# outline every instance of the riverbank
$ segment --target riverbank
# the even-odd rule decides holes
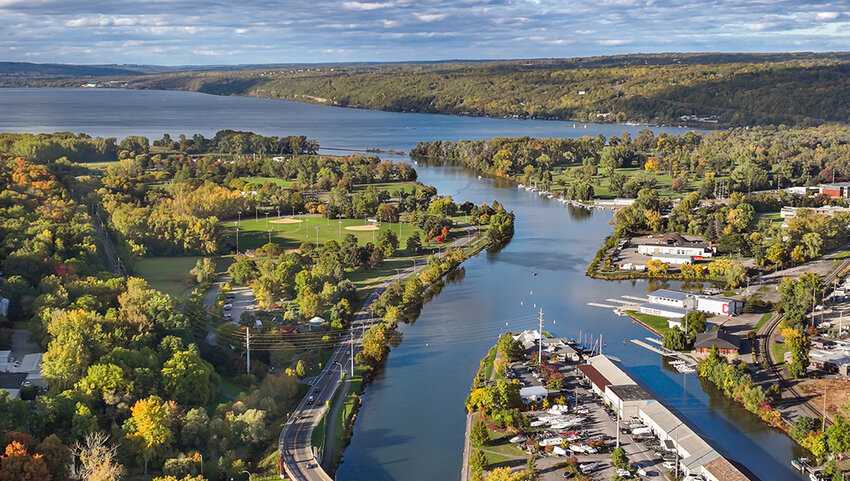
[[[325,458],[326,462],[322,465],[333,474],[342,460],[343,452],[351,440],[353,427],[362,403],[361,397],[376,374],[382,369],[388,350],[383,358],[369,369],[358,368],[359,379],[347,381],[347,394],[337,397],[330,407],[328,421],[325,425],[334,427],[327,430],[326,436],[331,438],[331,450]],[[449,257],[449,264],[437,263],[424,272],[419,273],[415,271],[405,278],[403,283],[398,281],[404,292],[408,291],[407,285],[413,282],[422,283],[423,279],[429,281],[428,286],[422,285],[419,296],[390,308],[395,308],[394,312],[404,312],[411,316],[406,319],[407,323],[415,321],[416,311],[426,299],[439,293],[433,290],[441,283],[443,278],[462,265],[463,262],[495,243],[489,236],[482,236],[478,232],[473,239],[471,232],[474,226],[468,225],[464,228],[468,236],[459,238],[443,252],[442,259]],[[390,332],[385,334],[388,340],[395,336],[398,320],[390,323]],[[460,250],[460,256],[451,258],[449,251],[455,249]],[[326,447],[327,441],[322,438],[321,444]],[[387,318],[386,312],[383,317]]]

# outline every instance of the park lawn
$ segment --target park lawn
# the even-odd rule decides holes
[[[771,312],[768,312],[763,314],[753,329],[757,332],[764,323],[770,318],[772,314]]]
[[[495,432],[487,430],[490,437],[490,442],[481,448],[498,452],[503,454],[517,456],[523,456],[527,454],[509,441],[514,436],[501,432]]]
[[[189,271],[193,268],[200,257],[194,256],[187,256],[183,257],[148,257],[140,259],[135,263],[134,270],[135,275],[146,280],[152,288],[168,294],[176,298],[183,298],[189,294],[196,283],[190,276]]]
[[[676,179],[667,174],[657,173],[653,175],[657,183],[655,187],[659,194],[663,198],[682,197],[688,193],[697,190],[699,183],[702,179],[689,179],[686,190],[680,193],[672,190],[672,183]],[[600,175],[592,177],[594,192],[594,197],[598,199],[612,199],[617,197],[615,193],[611,191],[609,179]],[[567,176],[565,172],[561,172],[557,174],[553,173],[552,182],[552,192],[560,193],[565,191],[568,186],[575,182],[575,178]],[[627,178],[645,170],[637,167],[630,167],[628,168],[616,168],[615,172],[625,175]],[[718,181],[728,179],[729,175],[720,175],[714,178]],[[567,168],[582,167],[577,165],[572,165]],[[565,185],[561,186],[559,181],[563,181]]]
[[[513,463],[518,461],[515,459],[485,451],[484,452],[485,456],[487,460],[488,466],[491,468],[497,467],[502,463]]]
[[[226,377],[222,377],[219,386],[219,399],[230,400],[236,399],[238,395],[246,391],[246,389],[239,386],[230,379]]]
[[[323,449],[325,444],[326,422],[327,415],[323,414],[311,434],[311,445],[316,448]]]
[[[372,186],[377,190],[386,190],[395,198],[397,191],[402,190],[406,193],[412,192],[419,186],[413,182],[378,182],[380,183],[362,184],[357,184],[353,186],[352,193],[355,193],[365,191],[367,187]]]
[[[239,222],[239,246],[240,250],[257,248],[268,243],[271,235],[271,240],[287,249],[294,249],[299,247],[302,242],[316,242],[317,236],[320,245],[330,240],[340,241],[345,234],[352,234],[357,238],[361,245],[375,240],[379,231],[391,229],[399,239],[400,244],[404,246],[406,239],[419,229],[415,226],[407,223],[389,223],[373,224],[360,219],[351,219],[331,220],[318,216],[299,216],[293,217],[302,222],[285,224],[272,222],[277,217],[263,217],[258,220],[247,218]],[[224,228],[221,236],[228,243],[235,246],[236,242],[236,233],[233,221],[228,221],[221,224]],[[346,227],[356,227],[375,224],[379,230],[347,230]],[[288,216],[283,218],[292,218]]]
[[[627,310],[629,311],[624,311],[648,325],[663,335],[667,331],[671,329],[668,326],[668,318],[660,316],[656,316],[642,313],[635,311]]]
[[[293,181],[291,180],[269,177],[255,176],[249,176],[245,177],[241,177],[241,179],[247,182],[251,183],[262,184],[269,183],[278,185],[285,188],[289,188]]]
[[[492,375],[494,364],[495,359],[498,353],[498,348],[495,346],[489,350],[486,358],[485,359],[485,381],[489,381]],[[492,440],[492,434],[491,437]]]
[[[850,250],[844,250],[830,256],[831,259],[839,260],[843,260],[849,257],[850,257]]]

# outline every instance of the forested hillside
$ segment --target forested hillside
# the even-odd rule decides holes
[[[600,122],[737,126],[766,124],[811,125],[828,121],[845,122],[850,118],[850,84],[845,80],[850,72],[850,55],[843,53],[805,54],[668,54],[562,59],[474,62],[355,65],[270,66],[254,69],[200,70],[131,76],[98,77],[107,85],[135,88],[192,90],[221,95],[249,95],[391,111],[405,111],[500,117],[538,118]],[[78,86],[73,80],[58,78],[26,81],[0,75],[0,85]]]

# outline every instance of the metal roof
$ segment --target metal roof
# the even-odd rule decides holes
[[[660,297],[670,299],[679,300],[684,301],[691,295],[684,292],[665,289],[659,289],[649,294],[650,297]]]
[[[628,375],[620,365],[606,355],[597,355],[588,359],[589,364],[591,365],[609,381],[609,384],[621,385],[630,384],[636,384],[634,380]]]
[[[694,344],[694,348],[709,348],[713,345],[715,345],[720,349],[740,349],[740,339],[732,335],[726,333],[720,330],[715,330],[704,333],[700,333],[696,335],[696,339]]]
[[[619,399],[625,402],[632,401],[640,401],[651,400],[652,396],[647,391],[635,384],[627,384],[625,385],[611,385],[607,386],[607,389],[611,390]]]

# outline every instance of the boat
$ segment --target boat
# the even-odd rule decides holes
[[[806,466],[805,462],[803,461],[804,457],[799,459],[792,459],[791,462],[792,467],[793,467],[801,472],[805,470]]]

